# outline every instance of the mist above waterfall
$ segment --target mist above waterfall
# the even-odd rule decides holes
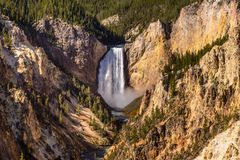
[[[109,51],[100,63],[99,75],[98,76],[98,91],[102,96],[108,105],[116,109],[121,109],[130,103],[136,98],[140,96],[140,93],[139,93],[125,85],[124,64],[124,51],[123,46],[118,46],[110,49]]]

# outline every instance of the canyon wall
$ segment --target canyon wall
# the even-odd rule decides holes
[[[109,144],[110,137],[112,137],[112,133],[92,111],[89,102],[86,101],[86,97],[98,97],[92,91],[83,84],[64,72],[57,66],[53,62],[46,53],[44,48],[32,45],[24,31],[6,17],[0,16],[1,29],[0,46],[0,117],[0,148],[1,150],[0,157],[4,159],[20,159],[21,154],[27,159],[80,159],[83,152],[101,147],[103,145]],[[89,73],[83,72],[79,73],[84,77],[93,77],[96,70],[97,61],[102,56],[86,48],[85,52],[79,51],[82,55],[73,53],[72,57],[69,55],[68,60],[61,59],[67,65],[67,61],[75,64],[75,60],[70,58],[80,56],[85,56],[90,58],[91,67],[88,68]],[[75,42],[76,36],[66,38],[67,43],[65,48],[75,48],[77,43],[81,50],[84,48],[84,40],[80,43],[80,38]],[[97,49],[100,47],[101,55],[106,48],[94,40],[90,42],[90,36],[85,34],[86,44],[91,45],[92,49]],[[104,135],[92,127],[92,119],[95,119],[95,125],[104,126]],[[105,106],[99,97],[97,105]],[[87,83],[94,83],[94,77],[92,81],[88,78]],[[89,66],[83,62],[85,69]],[[53,54],[62,54],[55,51]],[[65,67],[70,70],[70,65]],[[76,31],[72,28],[72,33]],[[66,55],[71,53],[66,51]],[[106,114],[107,110],[102,110]],[[91,43],[96,42],[96,45]]]
[[[188,6],[182,9],[178,20],[174,23],[171,35],[171,48],[172,52],[178,52],[182,54],[188,51],[192,52],[193,51],[197,51],[203,48],[206,44],[210,44],[218,38],[222,37],[231,32],[235,29],[236,25],[237,9],[237,5],[236,0],[226,0],[222,1],[211,0],[205,1],[201,4],[197,3]]]
[[[142,90],[151,88],[159,79],[161,70],[166,63],[168,57],[167,44],[167,40],[166,35],[163,24],[159,21],[151,23],[147,29],[137,37],[133,43],[127,44],[125,48],[127,56],[128,63],[129,79],[129,85],[138,90]]]
[[[173,25],[171,29],[159,21],[151,23],[133,42],[126,45],[126,52],[128,59],[129,78],[129,82],[132,87],[137,89],[139,88],[150,89],[158,80],[164,67],[172,53],[177,54],[184,54],[188,52],[198,53],[197,52],[218,39],[230,34],[236,30],[238,13],[236,0],[230,1],[217,1],[211,0],[200,3],[197,2],[182,9],[177,20]],[[170,29],[172,33],[169,33]]]
[[[179,67],[176,73],[176,78],[172,81],[166,81],[173,71],[168,72],[160,71],[159,77],[156,82],[153,88],[148,90],[143,97],[139,112],[135,117],[131,119],[121,133],[121,140],[108,150],[106,157],[125,159],[129,158],[144,159],[193,159],[199,157],[196,159],[229,159],[239,157],[239,151],[238,140],[234,138],[238,129],[236,121],[239,121],[240,91],[240,73],[239,22],[239,13],[237,1],[219,0],[204,0],[201,4],[197,3],[193,4],[182,9],[180,16],[173,26],[170,40],[169,41],[169,56],[174,55],[176,51],[183,54],[187,51],[196,51],[222,37],[229,37],[226,39],[222,39],[223,43],[211,46],[197,62],[183,68]],[[216,144],[219,137],[226,139],[234,139],[234,141],[226,144],[223,140]],[[152,63],[145,62],[143,67],[146,71]],[[142,77],[150,78],[149,74],[143,74]],[[165,65],[171,65],[171,57]],[[130,82],[133,77],[130,71]],[[147,86],[147,84],[138,83],[143,86]],[[152,54],[158,55],[157,51]],[[221,146],[225,149],[220,151]],[[134,54],[129,51],[129,55]],[[168,67],[172,69],[173,65]],[[181,56],[178,62],[181,60]]]

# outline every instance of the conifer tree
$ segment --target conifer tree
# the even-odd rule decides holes
[[[81,106],[82,105],[78,104],[77,103],[76,110],[77,115],[80,115],[81,111]]]
[[[61,125],[63,120],[62,115],[62,110],[60,110],[59,113],[59,122]]]
[[[69,105],[70,104],[66,103],[64,105],[64,112],[67,113],[69,112]]]
[[[21,151],[20,160],[25,160],[24,157],[23,151],[22,153]]]
[[[10,37],[6,31],[5,31],[3,35],[4,45],[6,47],[9,49],[11,49],[12,43],[12,41]]]

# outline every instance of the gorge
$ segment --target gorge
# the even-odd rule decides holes
[[[239,0],[152,0],[123,0],[119,1],[113,0],[92,1],[78,0],[40,0],[37,4],[35,0],[0,1],[0,136],[0,160],[36,160],[49,160],[53,159],[70,160],[183,160],[239,160],[240,154],[240,15]],[[115,36],[126,41],[112,41]],[[101,28],[100,24],[107,21],[106,27]]]

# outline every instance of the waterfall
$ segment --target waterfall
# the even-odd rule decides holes
[[[99,73],[98,78],[98,91],[107,103],[112,107],[118,109],[120,109],[124,107],[129,103],[135,98],[138,96],[132,91],[134,90],[128,89],[125,85],[124,64],[124,51],[123,46],[118,46],[111,48],[105,56],[100,63]]]

